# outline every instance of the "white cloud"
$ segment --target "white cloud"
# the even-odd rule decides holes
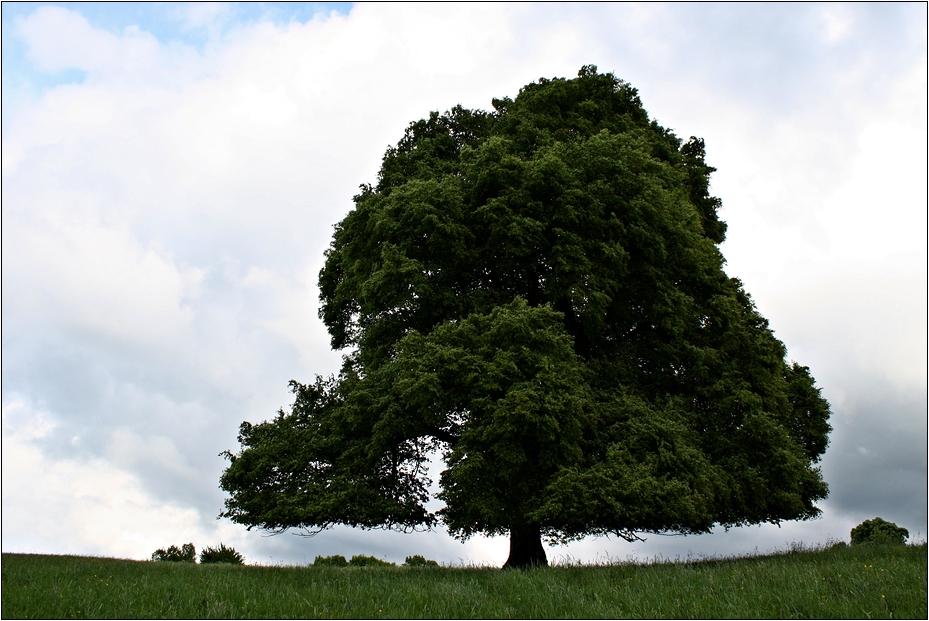
[[[722,194],[756,207],[742,212],[727,210],[731,227],[725,252],[732,272],[745,278],[763,310],[798,360],[817,359],[822,370],[817,375],[838,380],[842,372],[873,374],[901,388],[908,386],[925,389],[926,369],[926,67],[924,58],[898,80],[886,103],[861,120],[841,161],[819,163],[809,156],[827,136],[802,125],[786,129],[773,144],[773,156],[753,165],[754,175],[728,178]],[[720,176],[740,170],[736,162],[720,164]],[[795,162],[789,154],[800,154]]]
[[[321,375],[335,372],[341,363],[341,353],[330,350],[330,338],[321,323],[308,321],[316,316],[319,306],[319,290],[316,283],[321,266],[321,259],[298,267],[291,272],[278,273],[255,267],[250,268],[240,282],[254,297],[265,300],[269,308],[263,315],[262,325],[271,333],[275,334],[283,341],[291,343],[299,352],[303,366],[310,374],[317,373]],[[309,381],[312,377],[308,375],[301,381]]]
[[[846,8],[845,6],[838,4],[826,5],[822,10],[822,16],[825,26],[825,37],[828,42],[832,44],[842,41],[853,35],[854,31],[854,18]]]
[[[53,72],[69,69],[77,69],[86,71],[97,70],[111,62],[116,57],[119,44],[117,36],[94,29],[80,13],[54,6],[43,6],[21,21],[18,29],[27,40],[31,57],[42,70]]]
[[[215,27],[216,22],[228,17],[231,11],[231,4],[223,2],[189,2],[180,5],[179,9],[183,17],[183,28],[188,29]]]
[[[3,467],[3,530],[8,536],[15,533],[16,550],[60,554],[99,554],[140,559],[148,558],[156,548],[191,540],[201,541],[216,538],[201,528],[196,510],[153,500],[133,477],[104,459],[53,459],[44,455],[35,441],[47,435],[53,428],[46,415],[33,411],[20,399],[4,406]],[[7,426],[7,416],[16,416],[21,422],[13,429]]]
[[[31,59],[44,71],[57,72],[72,69],[88,72],[115,71],[126,74],[135,73],[158,61],[158,41],[151,35],[134,26],[128,26],[120,36],[95,28],[78,12],[55,6],[40,6],[31,14],[19,22],[19,33],[25,38]]]
[[[167,475],[194,480],[199,473],[188,464],[185,456],[180,452],[172,439],[158,435],[150,435],[145,438],[125,428],[112,431],[108,444],[108,456],[113,465],[122,470],[135,470],[141,465],[149,470],[156,470]]]
[[[12,218],[18,234],[4,241],[6,282],[3,289],[10,294],[6,301],[5,317],[13,317],[21,325],[40,326],[94,333],[104,340],[112,339],[156,347],[168,341],[187,336],[193,313],[190,303],[198,296],[204,273],[202,269],[177,267],[154,242],[144,248],[123,226],[107,226],[80,216],[83,205],[70,205],[76,216],[69,217],[69,205],[52,205],[58,213],[46,209],[44,220],[25,223]],[[73,196],[61,196],[60,201],[69,201]]]
[[[858,133],[856,151],[843,184],[835,189],[821,208],[823,224],[828,233],[831,257],[847,263],[873,264],[889,255],[926,249],[927,157],[927,68],[924,56],[922,63],[915,64],[894,87],[889,104],[874,117],[864,122]]]
[[[13,438],[23,441],[27,441],[45,437],[51,432],[54,427],[47,412],[35,411],[27,405],[26,401],[21,396],[17,395],[10,398],[8,402],[2,406],[2,428],[4,438]]]

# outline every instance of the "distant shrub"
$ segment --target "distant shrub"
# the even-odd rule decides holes
[[[394,564],[371,556],[359,555],[354,555],[349,562],[349,564],[354,567],[388,566],[394,566]]]
[[[875,544],[894,544],[903,545],[909,535],[908,530],[898,526],[891,522],[886,521],[879,517],[863,522],[851,530],[851,542],[853,545],[870,543]]]
[[[176,546],[170,546],[167,550],[163,549],[156,550],[152,555],[152,561],[182,562],[196,562],[196,552],[193,543],[185,543],[180,549]]]
[[[344,567],[348,566],[348,562],[343,555],[334,555],[329,557],[317,556],[313,564],[314,566],[323,567]]]
[[[201,564],[218,563],[225,563],[242,565],[244,562],[242,555],[233,548],[224,546],[221,542],[218,548],[209,547],[204,548],[201,552],[199,558]]]
[[[438,563],[433,560],[426,560],[423,556],[419,555],[412,556],[407,556],[403,566],[416,567],[437,567]]]

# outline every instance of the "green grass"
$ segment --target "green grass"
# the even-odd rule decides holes
[[[927,618],[927,547],[923,544],[914,546],[859,546],[788,552],[767,556],[690,562],[561,567],[505,572],[490,568],[334,568],[204,565],[65,556],[2,554],[2,618],[612,618]]]

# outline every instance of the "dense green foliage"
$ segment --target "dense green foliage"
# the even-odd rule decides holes
[[[137,562],[114,559],[2,554],[2,618],[28,618],[628,618],[927,618],[927,549],[923,546],[849,546],[763,557],[670,564],[555,567],[519,572],[503,572],[487,568],[378,568],[274,567]]]
[[[233,548],[220,543],[219,547],[207,547],[202,550],[199,557],[200,563],[204,564],[215,563],[244,564],[244,560],[241,554]]]
[[[879,517],[870,520],[866,520],[851,530],[851,544],[891,544],[904,545],[909,535],[908,529],[900,527],[893,523],[886,521]]]
[[[437,567],[438,565],[437,561],[427,559],[421,555],[414,555],[406,557],[404,564],[405,566],[414,567]]]
[[[784,361],[786,352],[737,279],[725,275],[720,249],[727,227],[718,217],[719,200],[711,195],[703,140],[682,140],[647,117],[634,87],[586,66],[576,79],[541,80],[523,88],[515,99],[493,100],[493,113],[456,108],[411,124],[397,146],[387,150],[376,186],[363,186],[352,211],[337,225],[320,277],[321,313],[335,348],[348,350],[340,377],[305,385],[293,381],[295,406],[270,422],[240,427],[241,452],[233,454],[220,486],[230,493],[223,515],[250,527],[323,529],[335,524],[408,530],[444,523],[455,537],[510,533],[518,565],[545,561],[540,534],[555,542],[608,532],[632,539],[639,532],[701,533],[714,527],[814,518],[828,490],[816,465],[827,446],[829,408],[806,367]],[[442,510],[430,513],[426,462],[439,449],[448,467],[440,474]]]
[[[163,549],[156,550],[152,555],[151,559],[154,561],[179,562],[188,562],[192,563],[196,562],[196,551],[193,543],[186,543],[179,548],[173,545],[168,547],[167,550]]]
[[[356,567],[377,567],[392,566],[395,564],[375,557],[364,555],[354,555],[349,562],[349,566]]]
[[[343,555],[333,555],[327,557],[321,556],[317,556],[314,561],[313,566],[318,567],[348,567],[348,562]]]

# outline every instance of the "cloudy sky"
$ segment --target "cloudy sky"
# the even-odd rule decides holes
[[[682,137],[702,136],[729,231],[723,253],[795,360],[809,366],[833,408],[834,431],[822,467],[832,490],[819,520],[686,537],[651,537],[643,544],[602,537],[548,550],[550,559],[594,560],[746,553],[847,538],[851,527],[876,515],[895,522],[925,541],[927,530],[927,17],[925,4],[294,5],[2,3],[2,550],[8,552],[88,554],[143,559],[167,544],[233,545],[252,563],[306,563],[319,554],[372,554],[397,562],[414,553],[446,563],[502,564],[508,540],[475,538],[462,545],[443,532],[408,534],[338,528],[308,539],[287,534],[270,538],[217,518],[225,494],[218,487],[224,449],[235,449],[238,423],[263,421],[291,402],[286,382],[336,372],[340,362],[319,319],[316,281],[334,225],[348,212],[359,184],[375,181],[381,158],[410,122],[458,104],[481,109],[541,77],[572,77],[586,63],[631,82],[652,117]]]

